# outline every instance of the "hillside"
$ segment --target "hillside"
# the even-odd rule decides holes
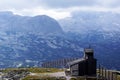
[[[120,41],[120,36],[119,38],[120,32],[120,14],[109,12],[103,12],[85,11],[77,11],[77,12],[70,14],[73,16],[63,19],[59,20],[59,22],[61,25],[64,31],[68,33],[71,38],[71,40],[76,40],[80,43],[85,43],[82,45],[86,45],[87,44],[92,46],[95,50],[95,54],[98,59],[98,62],[103,64],[105,66],[114,69],[119,69],[119,67],[117,67],[119,62],[120,52],[119,50],[120,46],[119,47]],[[113,65],[115,66],[112,66]]]
[[[59,34],[63,33],[62,29],[57,21],[52,18],[48,17],[50,16],[42,15],[34,16],[32,17],[28,16],[24,16],[16,15],[11,12],[0,12],[0,29],[1,27],[0,31],[10,32],[11,34],[11,32],[15,33],[19,32],[26,33],[31,33],[46,34]]]
[[[119,32],[120,30],[120,22],[119,17],[120,19],[120,14],[118,13],[106,12],[102,12],[86,11],[76,11],[78,12],[73,12],[71,15],[73,16],[69,17],[59,20],[59,22],[61,25],[64,31],[68,32],[68,31],[76,33],[88,33],[90,31],[97,31],[112,32]]]
[[[57,21],[47,16],[34,16],[34,17],[15,15],[10,12],[0,12],[0,58],[0,68],[11,67],[40,67],[42,62],[44,62],[59,59],[70,58],[74,58],[75,57],[80,58],[82,57],[84,48],[87,48],[90,44],[95,51],[95,56],[98,60],[98,63],[102,64],[105,67],[109,69],[115,69],[120,70],[119,65],[120,61],[119,59],[120,55],[119,52],[120,45],[119,47],[120,41],[120,36],[119,38],[120,32],[113,29],[109,30],[111,31],[106,31],[102,29],[104,26],[101,27],[101,29],[91,28],[87,28],[85,25],[85,31],[82,26],[78,27],[81,28],[76,30],[81,30],[81,33],[75,32],[72,28],[73,32],[68,32],[64,30],[65,31],[62,30],[64,26],[61,27]],[[91,22],[92,22],[93,17],[92,19],[91,17],[89,21],[92,21],[88,24],[92,26]],[[64,23],[69,23],[69,21],[64,21],[63,19]],[[80,25],[78,24],[77,24],[73,26]],[[84,17],[86,16],[85,14]]]
[[[75,42],[65,39],[64,40],[63,33],[64,33],[57,21],[49,17],[44,15],[32,17],[16,15],[10,12],[0,12],[0,51],[0,58],[1,56],[0,62],[0,66],[1,68],[10,67],[19,67],[40,66],[43,61],[45,61],[55,59],[64,58],[74,56],[74,57],[76,56],[72,54],[73,52],[77,54],[75,55],[78,55],[79,49],[79,45],[78,47],[77,45],[78,49],[75,49],[76,48],[72,45],[75,45]],[[59,57],[59,58],[57,57],[58,55]],[[73,47],[74,49],[72,49]]]
[[[45,80],[43,79],[52,80],[85,80],[86,78],[86,76],[79,76],[79,77],[67,75],[66,74],[63,69],[51,68],[6,68],[8,69],[1,70],[0,80],[2,75],[3,79],[9,79],[24,80]],[[95,78],[96,77],[90,77],[86,79],[90,80],[99,80]],[[117,76],[117,80],[120,80],[120,75],[118,74]],[[103,79],[99,79],[100,80],[104,80]],[[110,74],[109,77],[111,76]],[[111,70],[110,72],[112,72]]]

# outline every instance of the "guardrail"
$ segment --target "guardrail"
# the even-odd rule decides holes
[[[66,58],[64,59],[55,60],[51,61],[43,62],[41,66],[45,68],[65,68],[69,66],[66,64],[77,59],[79,58]]]

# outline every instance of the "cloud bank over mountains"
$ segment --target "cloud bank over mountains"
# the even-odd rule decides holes
[[[10,10],[8,11],[13,11],[15,14],[28,15],[32,16],[37,15],[44,15],[42,14],[50,16],[56,19],[62,19],[66,17],[70,17],[72,16],[71,13],[77,11],[98,11],[102,12],[100,11],[109,12],[120,13],[120,4],[119,6],[120,1],[118,0],[0,0],[0,10],[3,11]]]

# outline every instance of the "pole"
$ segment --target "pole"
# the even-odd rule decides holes
[[[104,72],[105,76],[105,80],[106,80],[106,68]]]

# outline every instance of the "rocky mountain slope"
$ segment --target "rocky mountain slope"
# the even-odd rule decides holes
[[[73,16],[73,18],[65,19],[61,21],[59,21],[62,26],[62,29],[61,27],[57,21],[45,15],[32,17],[26,16],[14,15],[13,13],[9,12],[0,12],[0,66],[1,68],[8,67],[21,67],[40,66],[41,62],[47,61],[66,58],[81,57],[83,56],[83,49],[89,47],[90,44],[95,51],[95,56],[98,60],[98,64],[99,63],[108,68],[113,69],[119,69],[119,68],[120,59],[119,61],[120,53],[119,47],[120,42],[119,21],[119,16],[118,14],[113,16],[112,14],[109,14],[112,18],[111,19],[105,18],[109,15],[105,14],[99,15],[103,17],[98,22],[98,13],[93,15],[92,12],[90,15],[86,13],[87,14],[79,14],[77,18]],[[102,22],[102,20],[104,20],[107,22]],[[116,23],[113,25],[114,21]]]
[[[120,22],[119,17],[120,19],[120,15],[119,13],[105,12],[101,12],[85,11],[79,11],[81,12],[77,11],[79,12],[72,13],[72,17],[70,17],[63,19],[59,20],[59,22],[61,25],[64,31],[69,32],[67,31],[78,33],[85,33],[92,30],[101,31],[109,32],[114,31],[120,31]]]
[[[14,15],[13,13],[9,12],[0,12],[0,51],[0,67],[20,67],[25,66],[23,67],[36,66],[40,66],[41,62],[49,60],[63,58],[76,56],[72,54],[75,53],[76,53],[77,56],[80,49],[80,47],[78,46],[75,46],[76,42],[73,42],[69,40],[65,39],[64,39],[63,35],[64,33],[57,21],[49,17],[44,15],[40,16],[30,17],[26,16]],[[77,49],[75,48],[77,47]]]
[[[119,13],[109,12],[101,12],[85,11],[80,11],[73,13],[72,12],[72,17],[67,18],[60,20],[59,21],[62,27],[65,32],[72,32],[72,38],[70,39],[74,40],[77,39],[80,43],[89,44],[95,49],[96,57],[98,58],[98,62],[107,67],[114,69],[119,69],[118,64],[120,61],[119,62],[120,53],[120,49],[119,51],[120,45],[120,27],[120,15]],[[75,38],[75,34],[77,34],[76,36]],[[113,65],[115,66],[112,66]]]
[[[52,34],[50,33],[54,34],[54,33],[58,34],[63,33],[62,29],[56,20],[53,19],[45,15],[40,15],[32,17],[26,16],[24,16],[16,15],[11,12],[0,12],[0,31],[13,32],[13,33],[17,32],[21,32],[25,33],[25,32],[29,33],[27,32],[33,33],[48,34]]]

